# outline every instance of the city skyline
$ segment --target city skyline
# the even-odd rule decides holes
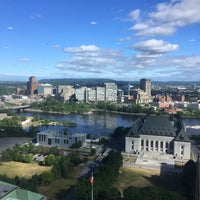
[[[80,0],[62,0],[58,1],[54,0],[21,0],[17,1],[11,0],[2,0],[0,4],[0,52],[1,58],[0,63],[1,69],[0,76],[0,80],[18,80],[25,81],[32,75],[38,79],[45,78],[105,78],[117,80],[125,80],[136,81],[144,77],[156,81],[199,81],[200,69],[200,47],[199,43],[200,39],[200,0],[145,0],[139,1],[125,0],[99,0],[95,1],[89,0],[84,1]]]

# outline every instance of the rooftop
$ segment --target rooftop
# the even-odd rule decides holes
[[[147,116],[144,118],[138,118],[133,124],[128,134],[128,136],[139,137],[139,135],[155,135],[162,136],[175,137],[175,140],[182,141],[189,141],[189,139],[187,135],[183,124],[180,120],[174,119],[170,119],[169,117],[153,116]]]

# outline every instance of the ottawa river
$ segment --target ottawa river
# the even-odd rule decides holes
[[[49,119],[54,120],[60,122],[73,122],[77,124],[77,126],[75,127],[67,127],[70,133],[84,133],[89,134],[93,136],[97,136],[99,135],[104,136],[108,136],[113,133],[114,130],[118,127],[129,127],[132,125],[133,121],[137,119],[138,115],[122,114],[113,113],[99,112],[95,112],[92,114],[56,114],[29,112],[23,112],[25,113],[20,113],[17,115],[22,116],[37,116],[43,119]],[[184,123],[187,127],[190,126],[199,126],[199,129],[186,128],[189,135],[194,134],[200,134],[200,119],[184,119]],[[52,126],[50,126],[50,128],[55,129],[58,127]],[[40,127],[40,130],[42,130],[46,127],[42,126],[44,127]]]

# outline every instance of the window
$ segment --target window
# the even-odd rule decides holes
[[[146,151],[150,150],[148,148],[148,146],[149,142],[150,141],[146,140]]]
[[[132,141],[132,150],[134,150],[134,141]]]
[[[50,137],[48,140],[48,145],[51,145],[52,143],[52,141]]]
[[[184,153],[184,145],[181,145],[181,154],[183,157]]]
[[[151,141],[150,145],[151,147],[152,152],[153,150],[153,141]]]
[[[55,139],[55,143],[59,144],[59,139]]]

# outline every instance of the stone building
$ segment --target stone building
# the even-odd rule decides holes
[[[125,152],[135,154],[146,154],[155,155],[170,154],[174,156],[174,158],[185,160],[185,161],[190,159],[191,145],[190,141],[186,133],[186,130],[181,120],[173,119],[168,118],[170,117],[151,116],[147,116],[142,118],[138,118],[134,123],[127,135],[125,141]]]
[[[49,130],[42,131],[38,133],[37,134],[37,143],[40,145],[50,147],[67,148],[71,147],[74,143],[82,142],[82,145],[85,145],[86,143],[86,134],[78,133],[73,133],[75,134],[69,133],[65,133],[65,131],[61,130],[55,130],[47,129]]]
[[[38,83],[35,77],[33,76],[32,75],[29,79],[29,81],[27,83],[27,95],[32,95],[37,94],[37,88],[39,84]]]

